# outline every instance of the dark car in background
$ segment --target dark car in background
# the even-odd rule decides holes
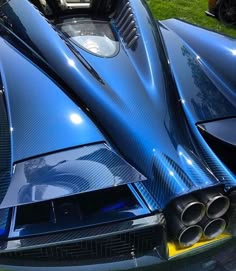
[[[236,1],[234,0],[209,0],[208,7],[209,8],[207,12],[206,12],[208,15],[215,16],[226,25],[236,25]]]

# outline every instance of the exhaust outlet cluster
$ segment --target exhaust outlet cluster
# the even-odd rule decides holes
[[[169,230],[172,236],[177,243],[178,247],[182,248],[191,246],[198,242],[199,240],[203,238],[206,240],[214,239],[225,231],[226,227],[226,220],[222,218],[226,213],[230,206],[230,199],[221,193],[213,191],[213,192],[209,191],[205,192],[202,191],[194,196],[188,195],[182,198],[178,198],[172,205],[171,210],[168,214],[167,222]]]
[[[208,218],[213,219],[221,217],[228,211],[230,204],[229,198],[225,196],[218,192],[209,192],[207,193],[199,193],[199,197],[198,198],[203,202],[206,207],[206,214]]]

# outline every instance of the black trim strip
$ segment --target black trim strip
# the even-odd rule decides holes
[[[1,78],[0,76],[0,202],[2,202],[3,198],[4,198],[9,186],[11,179],[11,172],[12,168],[11,159],[11,142],[10,129],[7,110],[5,101],[4,96],[4,90]]]

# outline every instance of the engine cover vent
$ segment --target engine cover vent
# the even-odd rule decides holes
[[[118,7],[114,16],[116,26],[120,35],[122,38],[127,48],[129,48],[133,47],[136,43],[139,38],[137,29],[138,30],[134,15],[132,11],[132,8],[129,1],[122,1],[120,5]]]

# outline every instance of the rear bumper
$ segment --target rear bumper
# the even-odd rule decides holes
[[[135,270],[156,271],[167,271],[171,270],[180,271],[231,271],[236,270],[236,238],[224,240],[220,242],[194,250],[187,254],[183,254],[168,260],[168,253],[163,216],[157,215],[95,228],[89,229],[83,229],[76,231],[45,236],[41,236],[18,240],[12,240],[1,244],[0,259],[0,270],[1,268],[11,271],[79,271],[101,271]]]
[[[0,263],[6,270],[46,270],[77,270],[94,270],[126,270],[161,263],[167,259],[167,246],[165,229],[164,224],[165,221],[162,214],[158,214],[153,216],[90,228],[86,228],[72,231],[56,233],[48,235],[37,236],[15,240],[9,240],[0,244]]]
[[[160,263],[157,259],[156,257],[148,256],[144,256],[133,260],[125,260],[121,262],[93,264],[82,265],[68,266],[43,267],[27,266],[24,265],[20,266],[4,265],[0,265],[0,269],[2,269],[8,271],[46,271],[44,270],[51,271],[89,271],[113,271],[133,270],[137,270],[148,267],[149,266],[158,266]]]
[[[173,260],[166,261],[160,258],[159,259],[155,256],[144,256],[128,260],[120,261],[120,262],[93,264],[89,264],[81,266],[55,266],[45,267],[18,266],[4,265],[0,266],[2,268],[11,271],[65,271],[63,270],[72,271],[87,271],[87,270],[91,271],[122,270],[157,271],[167,271],[171,270],[180,271],[200,271],[231,271],[236,270],[236,261],[235,257],[236,253],[236,240],[233,239],[217,247],[209,249],[208,251],[204,251],[192,256],[181,259],[177,258]]]

